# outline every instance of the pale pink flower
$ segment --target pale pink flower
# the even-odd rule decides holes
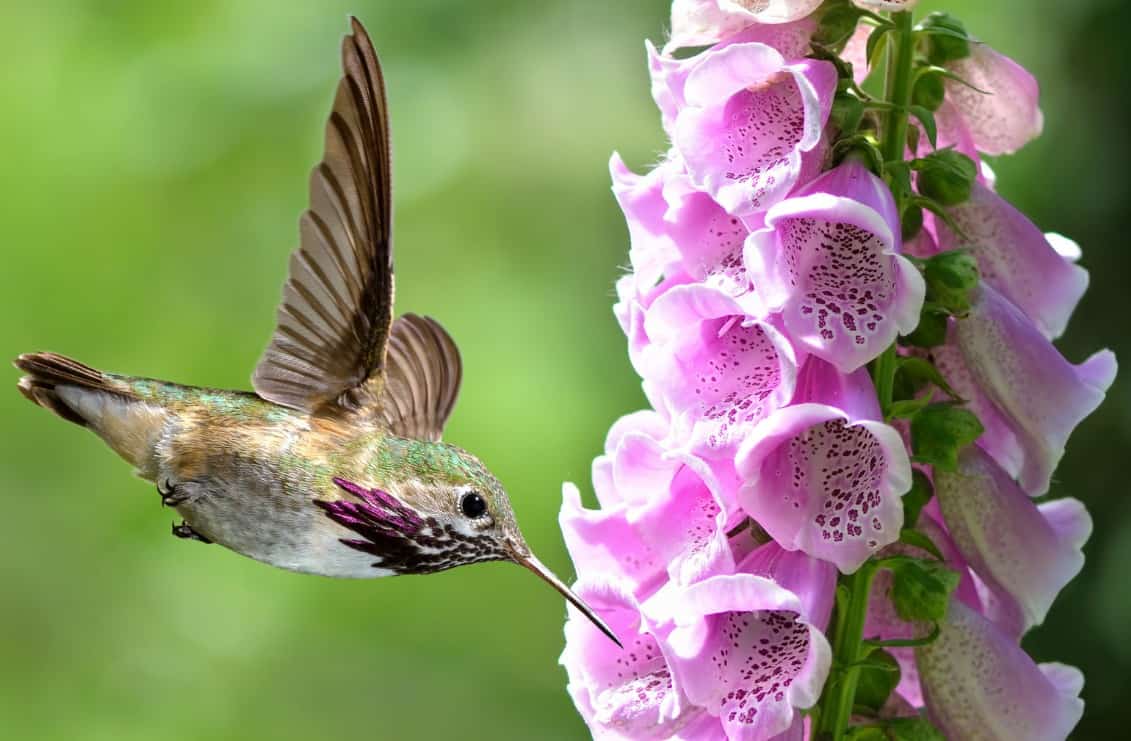
[[[949,738],[968,739],[1053,741],[1066,738],[1082,716],[1084,702],[1078,697],[1083,685],[1083,676],[1077,669],[1061,664],[1035,664],[1009,633],[958,600],[952,600],[937,641],[916,649],[919,677],[930,718]]]
[[[819,359],[811,356],[803,369],[794,403],[770,415],[751,432],[737,454],[736,466],[743,482],[738,495],[740,505],[783,547],[833,562],[842,572],[850,573],[886,545],[898,539],[903,519],[901,497],[911,486],[911,465],[899,432],[880,421],[875,392],[866,371],[860,370],[846,377]]]
[[[716,288],[697,283],[674,286],[652,303],[645,313],[644,326],[651,344],[642,351],[637,366],[652,392],[667,409],[691,452],[712,458],[732,458],[737,444],[748,437],[755,425],[773,411],[788,402],[793,393],[797,362],[793,348],[773,323],[750,318],[738,300]]]
[[[1069,363],[1022,311],[1003,297],[988,283],[978,287],[969,316],[955,323],[954,339],[970,377],[985,399],[994,406],[996,413],[987,415],[993,425],[1002,425],[1016,438],[1013,443],[989,443],[987,451],[999,454],[1003,446],[1008,452],[998,462],[1012,475],[1016,475],[1025,491],[1035,496],[1047,491],[1052,473],[1063,454],[1067,440],[1076,425],[1097,408],[1114,379],[1116,368],[1114,355],[1105,349],[1078,366]]]
[[[684,104],[675,119],[673,141],[686,166],[692,182],[735,216],[746,216],[762,211],[784,198],[797,184],[808,163],[821,155],[820,143],[837,84],[836,70],[831,63],[808,59],[788,62],[780,52],[762,43],[737,43],[701,54],[687,76],[682,92]]]
[[[765,312],[782,314],[787,335],[799,346],[832,363],[845,372],[851,372],[878,356],[901,334],[910,333],[918,323],[926,289],[920,272],[900,253],[900,225],[893,198],[886,185],[859,162],[849,161],[820,176],[793,196],[770,209],[765,219],[766,227],[753,233],[747,241],[745,256],[748,272]]]
[[[946,82],[946,99],[960,115],[960,120],[954,123],[967,129],[977,151],[990,155],[1011,154],[1042,133],[1043,115],[1039,106],[1039,87],[1034,77],[1018,63],[983,43],[970,42],[970,56],[946,63],[949,70],[970,85],[951,80]]]

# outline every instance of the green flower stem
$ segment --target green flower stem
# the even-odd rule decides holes
[[[838,599],[833,636],[834,670],[821,700],[815,724],[815,736],[840,741],[845,738],[852,712],[861,664],[874,647],[862,640],[872,582],[879,565],[874,561],[868,561],[852,575],[843,579],[841,585],[847,589],[846,599]],[[912,91],[914,80],[914,41],[911,12],[900,12],[891,16],[896,30],[890,35],[885,91],[886,103],[881,150],[885,162],[903,162],[906,147]],[[897,360],[896,347],[894,343],[877,358],[874,366],[877,395],[885,417],[891,408]],[[905,204],[899,189],[894,189],[900,214]]]
[[[818,735],[830,735],[836,741],[843,739],[851,716],[861,663],[871,649],[862,640],[868,605],[871,584],[876,571],[876,564],[870,560],[846,580],[849,596],[845,604],[838,605],[834,652],[834,664],[839,673],[826,694],[818,728]]]
[[[914,43],[911,12],[898,12],[891,17],[897,29],[888,37],[890,46],[886,79],[886,101],[893,106],[887,113],[882,144],[882,151],[885,161],[900,161],[904,159],[907,137],[909,112],[914,82],[913,66],[914,54]]]

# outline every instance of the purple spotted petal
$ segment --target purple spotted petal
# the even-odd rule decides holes
[[[736,567],[736,571],[766,578],[796,595],[801,605],[801,612],[811,624],[822,630],[827,629],[834,601],[837,572],[832,564],[812,557],[800,551],[789,551],[784,549],[773,540],[760,546],[745,557]]]
[[[940,250],[967,249],[977,258],[981,277],[1028,315],[1051,340],[1062,334],[1073,311],[1088,285],[1088,272],[1063,257],[1045,235],[1019,211],[987,187],[975,183],[970,200],[948,211],[962,234],[957,234],[940,219],[935,220]],[[1056,235],[1054,239],[1062,250],[1072,243]]]
[[[817,149],[829,113],[837,79],[834,66],[824,61],[803,60],[789,65],[779,52],[763,43],[741,43],[706,52],[688,76],[683,91],[687,106],[678,114],[673,139],[694,185],[708,193],[731,214],[743,217],[766,209],[786,196],[796,185],[804,167],[803,157]]]
[[[673,683],[673,677],[654,630],[642,617],[640,605],[625,586],[613,580],[580,581],[575,587],[576,593],[591,606],[624,641],[624,649],[618,649],[572,606],[565,630],[567,644],[559,660],[568,672],[571,697],[595,736],[618,738],[667,738],[703,715],[703,711],[688,704]]]
[[[972,379],[999,411],[1016,436],[1023,454],[1019,474],[1020,485],[1030,494],[1036,496],[1047,491],[1052,472],[1063,454],[1066,442],[1073,429],[1101,403],[1115,376],[1116,366],[1114,355],[1109,351],[1100,351],[1079,366],[1069,363],[1018,308],[1014,306],[988,285],[981,285],[968,317],[956,323],[955,339]]]
[[[738,493],[740,505],[783,547],[830,561],[843,572],[851,573],[881,548],[898,539],[903,519],[901,496],[910,488],[911,472],[909,459],[899,432],[881,422],[851,419],[845,411],[825,404],[802,403],[777,411],[757,427],[737,454],[737,468],[745,483]]]
[[[970,131],[977,150],[990,155],[1008,154],[1016,151],[1041,133],[1043,126],[1043,115],[1039,106],[1039,90],[1037,82],[1031,74],[1012,59],[995,51],[986,44],[972,42],[970,57],[948,63],[949,70],[976,89],[950,79],[946,84],[946,97],[961,114]]]
[[[775,24],[786,24],[804,19],[814,10],[821,4],[821,0],[673,0],[671,14],[671,37],[665,48],[665,53],[684,47],[709,45],[733,35],[758,24],[767,24],[763,33],[768,34]]]
[[[1017,635],[1042,622],[1057,594],[1082,568],[1084,559],[1081,549],[1091,530],[1091,521],[1079,500],[1069,499],[1057,500],[1038,507],[994,461],[974,445],[962,452],[957,472],[935,471],[934,480],[936,494],[949,531],[965,559],[987,585],[1015,604],[1020,624],[1005,626]]]
[[[805,187],[799,197],[790,198],[768,211],[765,228],[750,235],[744,252],[747,267],[765,311],[782,313],[787,333],[794,342],[849,373],[878,356],[900,334],[909,333],[917,325],[926,287],[918,270],[899,254],[899,224],[893,200],[886,186],[860,164],[849,161]]]
[[[831,663],[831,653],[824,635],[801,616],[802,605],[795,595],[767,579],[747,574],[717,576],[684,588],[674,610],[675,628],[666,641],[672,669],[688,699],[720,717],[728,739],[767,739],[792,728],[798,708],[808,708],[817,702]]]
[[[674,287],[652,305],[644,323],[654,344],[638,366],[642,376],[652,382],[687,432],[690,451],[713,458],[732,457],[734,448],[771,411],[786,403],[792,395],[797,364],[791,346],[771,323],[748,320],[741,305],[721,291],[699,284]]]
[[[1036,665],[1006,632],[958,601],[952,601],[937,641],[915,650],[926,703],[931,719],[951,739],[1025,739],[1029,741],[1052,741],[1067,738],[1083,713],[1083,702],[1078,697],[1084,678],[1073,668],[1057,664]]]

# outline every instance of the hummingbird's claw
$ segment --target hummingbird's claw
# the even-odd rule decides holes
[[[195,540],[209,545],[212,541],[195,531],[192,527],[182,520],[180,525],[173,523],[171,530],[172,534],[178,538],[185,539]]]
[[[170,479],[166,477],[161,482],[157,484],[157,490],[161,497],[162,506],[168,506],[175,507],[185,502],[190,498],[189,494],[180,491],[183,487],[178,486],[171,483]]]

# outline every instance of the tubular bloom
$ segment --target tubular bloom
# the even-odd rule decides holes
[[[618,281],[615,312],[651,406],[615,422],[591,473],[598,507],[586,507],[577,486],[564,485],[560,524],[579,579],[574,589],[607,621],[625,646],[619,649],[571,608],[562,660],[575,704],[596,738],[765,739],[843,738],[853,723],[879,728],[889,738],[1065,739],[1083,713],[1081,672],[1061,664],[1037,664],[1019,647],[1022,634],[1042,622],[1061,589],[1080,571],[1092,520],[1076,498],[1041,501],[1073,429],[1101,403],[1116,371],[1108,350],[1075,365],[1053,347],[1088,285],[1075,242],[1041,230],[998,194],[979,156],[1011,153],[1041,132],[1036,82],[1019,64],[970,38],[957,20],[937,13],[912,26],[913,0],[674,0],[670,41],[661,50],[646,44],[652,94],[672,148],[650,172],[636,175],[615,153],[610,163],[613,191],[629,225],[631,270]],[[884,37],[889,58],[885,98],[875,99],[853,84],[868,73],[863,48],[870,34]]]

